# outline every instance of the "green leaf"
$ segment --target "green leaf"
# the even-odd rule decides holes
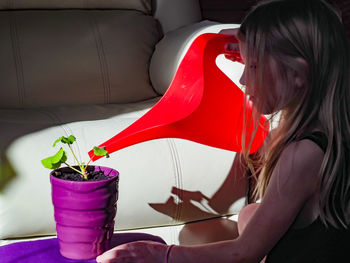
[[[77,140],[76,139],[73,135],[68,136],[70,137],[66,137],[62,136],[55,141],[53,145],[54,148],[55,146],[58,142],[61,142],[65,144],[73,144],[73,142]]]
[[[105,157],[109,158],[108,151],[106,151],[104,147],[96,147],[96,146],[92,149],[94,150],[94,154],[98,156],[107,156]]]
[[[63,137],[62,135],[61,137],[56,140],[53,145],[54,148],[58,142],[62,141]]]
[[[76,137],[72,135],[71,135],[67,138],[65,138],[63,142],[69,144],[74,144],[72,143],[76,141]]]
[[[41,163],[43,164],[43,166],[49,169],[56,169],[60,167],[63,162],[64,164],[67,160],[67,156],[65,151],[61,148],[60,149],[55,155],[46,158],[42,160],[41,159]]]

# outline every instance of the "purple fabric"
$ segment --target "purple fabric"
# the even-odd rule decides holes
[[[0,262],[3,263],[71,263],[73,262],[78,263],[96,263],[96,259],[88,260],[73,260],[65,258],[60,255],[59,250],[58,242],[57,238],[43,240],[29,241],[15,243],[3,246],[0,247]],[[118,245],[134,241],[146,240],[153,241],[166,244],[164,240],[160,237],[147,234],[139,233],[119,233],[113,235],[112,240],[112,247],[118,246]]]

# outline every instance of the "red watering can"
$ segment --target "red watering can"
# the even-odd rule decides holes
[[[219,54],[226,54],[235,57],[237,61],[242,62],[239,52],[227,53],[224,46],[228,43],[238,41],[232,36],[219,34],[207,33],[197,37],[188,50],[180,64],[170,87],[158,103],[140,118],[128,127],[110,139],[100,145],[110,153],[129,146],[145,141],[162,138],[181,138],[214,147],[237,152],[242,152],[242,133],[244,126],[247,131],[246,146],[249,142],[249,138],[255,130],[252,123],[248,121],[254,109],[250,101],[245,101],[244,94],[216,65],[216,59]],[[263,143],[268,131],[268,124],[265,117],[261,114],[257,130],[250,149],[250,153],[257,151]],[[93,161],[101,158],[90,151],[89,155]],[[246,126],[244,122],[244,109],[246,113]]]

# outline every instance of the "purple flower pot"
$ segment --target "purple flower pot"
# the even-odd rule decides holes
[[[89,166],[87,171],[103,171],[105,175],[109,175],[110,179],[99,181],[89,181],[81,182],[65,180],[60,179],[53,176],[54,171],[51,172],[50,177],[52,188],[52,200],[54,207],[54,214],[61,255],[67,258],[83,260],[95,258],[110,248],[110,243],[114,228],[114,218],[116,214],[116,202],[118,198],[118,183],[119,175],[118,171],[110,168],[99,166]],[[70,167],[64,167],[56,170],[67,171],[71,171]]]

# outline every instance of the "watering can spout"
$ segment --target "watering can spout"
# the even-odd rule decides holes
[[[233,37],[219,34],[207,33],[199,36],[194,40],[181,62],[169,88],[160,100],[144,115],[128,127],[99,146],[104,147],[110,154],[116,151],[141,142],[163,138],[179,138],[189,140],[214,147],[232,151],[239,152],[250,143],[250,154],[256,151],[261,147],[268,132],[268,124],[266,118],[262,115],[258,116],[258,126],[255,130],[253,123],[245,121],[257,116],[251,103],[245,100],[244,94],[216,65],[216,59],[218,55],[226,53],[225,44],[238,41]],[[239,52],[228,54],[236,57],[238,62],[242,62]],[[242,142],[242,133],[245,128],[247,137],[244,146]],[[94,161],[100,158],[90,151],[90,158]],[[254,139],[250,142],[251,135]]]

